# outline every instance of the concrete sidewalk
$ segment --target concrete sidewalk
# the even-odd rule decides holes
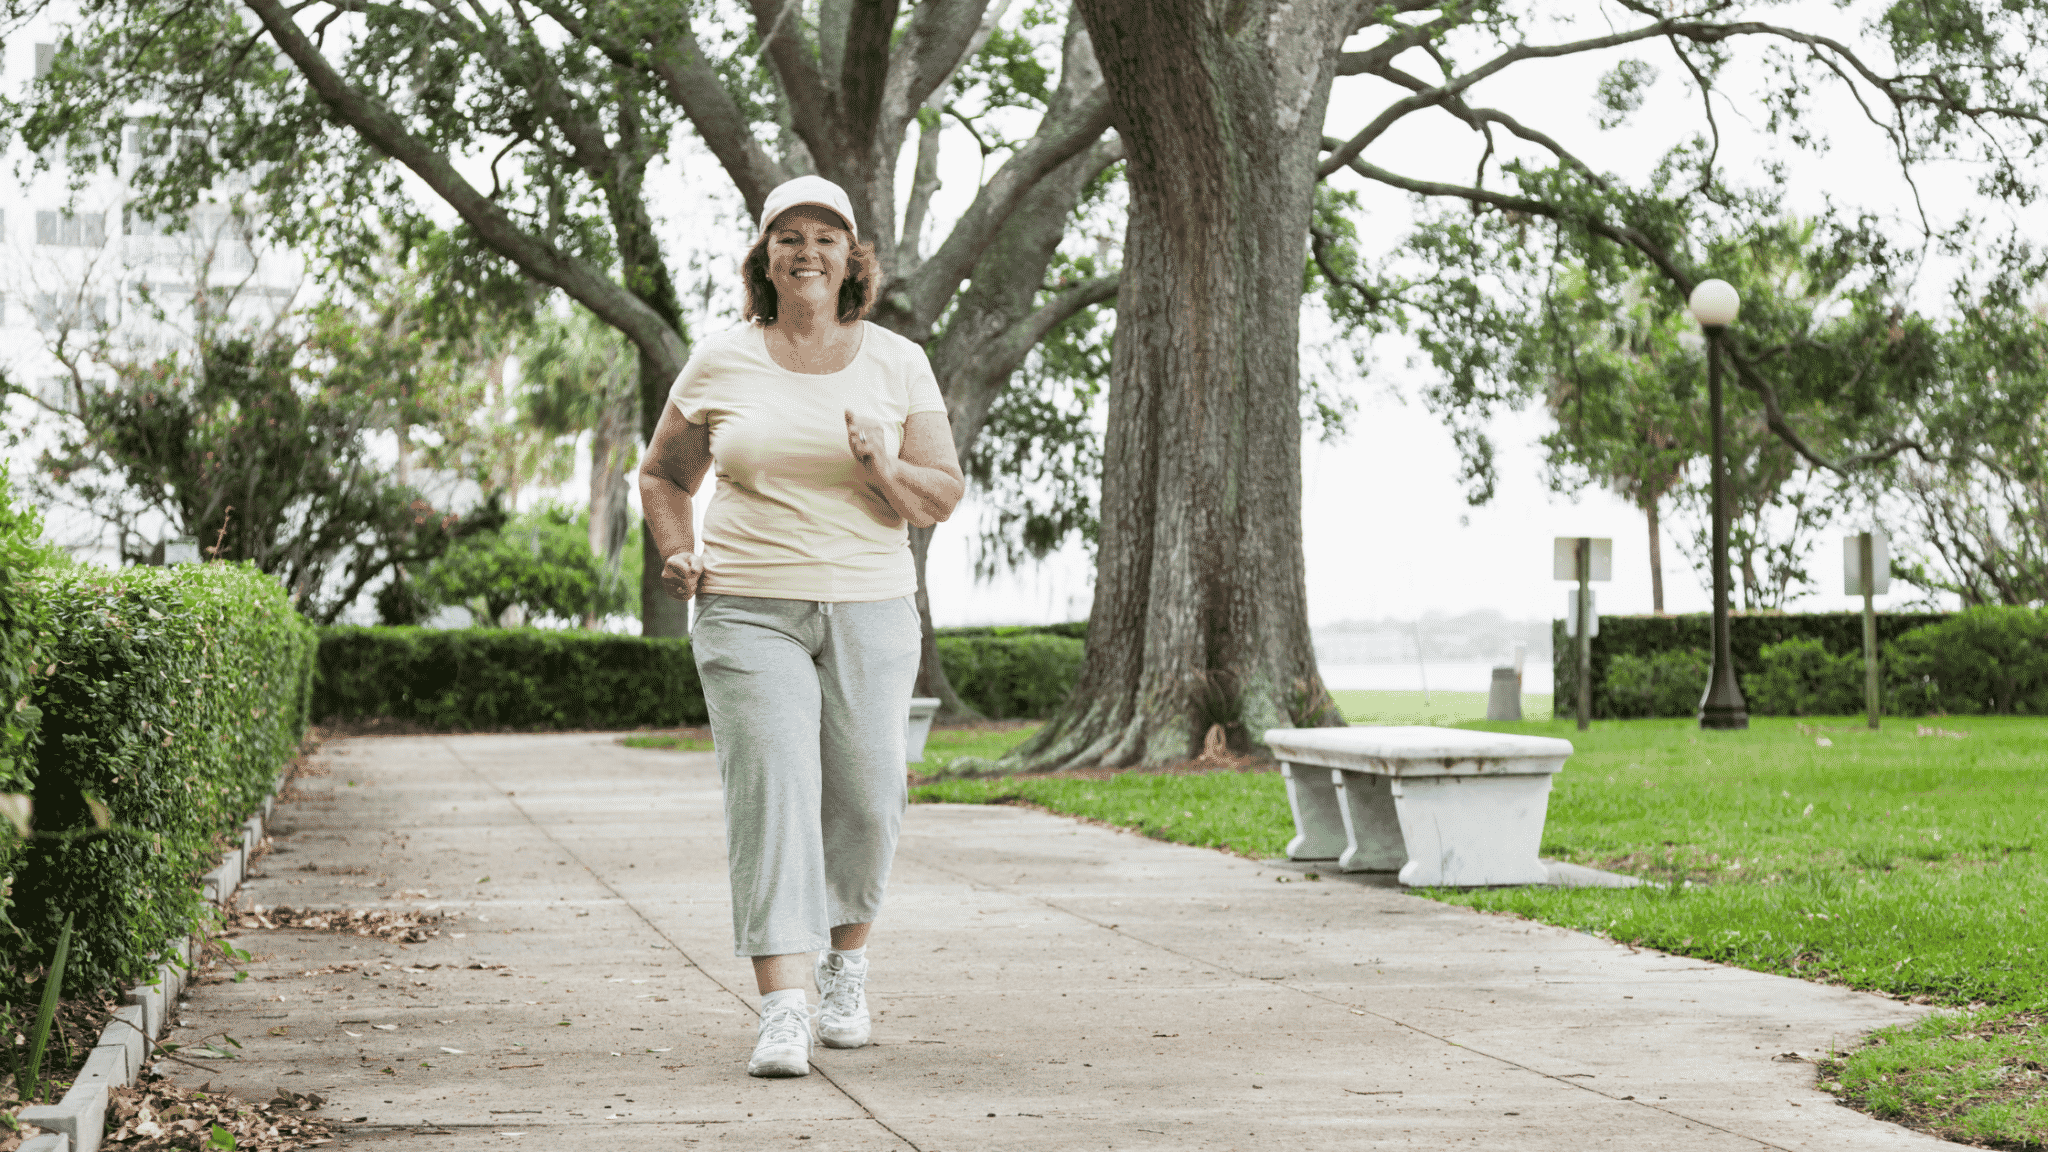
[[[747,960],[732,956],[718,781],[712,756],[625,749],[605,735],[361,739],[331,743],[276,817],[275,852],[260,862],[242,897],[266,906],[428,907],[463,913],[442,938],[410,946],[308,931],[243,931],[239,943],[260,955],[249,981],[196,987],[175,1041],[228,1031],[245,1047],[211,1082],[255,1099],[279,1086],[328,1095],[346,1146],[506,1148],[1102,1149],[1438,1148],[1883,1149],[1942,1145],[1839,1107],[1815,1088],[1812,1066],[1773,1058],[1823,1049],[1915,1012],[1880,998],[1648,952],[1353,883],[1307,881],[1299,873],[1010,807],[912,806],[885,915],[870,947],[876,1044],[858,1051],[815,1050],[815,1074],[792,1082],[747,1078],[755,1002]]]

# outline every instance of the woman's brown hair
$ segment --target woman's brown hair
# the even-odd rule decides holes
[[[845,276],[840,288],[836,313],[839,323],[852,323],[863,318],[873,303],[875,264],[873,246],[854,239],[849,232],[849,246],[845,261]],[[769,278],[767,248],[773,233],[772,224],[749,249],[743,261],[745,292],[743,314],[746,319],[764,324],[773,323],[778,316],[778,293]]]

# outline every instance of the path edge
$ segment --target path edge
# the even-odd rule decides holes
[[[202,933],[193,933],[171,942],[158,952],[164,959],[152,979],[124,989],[119,997],[120,1003],[65,1096],[55,1104],[24,1107],[16,1117],[45,1131],[21,1144],[19,1152],[98,1152],[105,1137],[106,1115],[113,1089],[135,1084],[188,981],[188,974],[205,941]],[[263,842],[272,812],[297,763],[297,758],[280,770],[256,811],[240,824],[240,846],[228,850],[217,865],[202,875],[199,886],[208,903],[223,908],[242,884],[250,861]]]

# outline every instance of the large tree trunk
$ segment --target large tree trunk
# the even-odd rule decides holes
[[[1320,133],[1337,51],[1355,5],[1331,0],[1276,0],[1240,5],[1080,0],[1127,152],[1130,195],[1105,452],[1099,561],[1086,662],[1070,702],[1010,761],[1019,767],[1158,764],[1193,757],[1216,726],[1232,750],[1259,752],[1268,727],[1343,725],[1317,671],[1306,614],[1301,515],[1298,319]]]

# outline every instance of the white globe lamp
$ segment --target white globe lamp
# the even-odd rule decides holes
[[[1696,286],[1689,299],[1689,309],[1698,323],[1705,327],[1724,327],[1732,323],[1738,315],[1740,304],[1739,294],[1731,284],[1722,279],[1709,279]]]

